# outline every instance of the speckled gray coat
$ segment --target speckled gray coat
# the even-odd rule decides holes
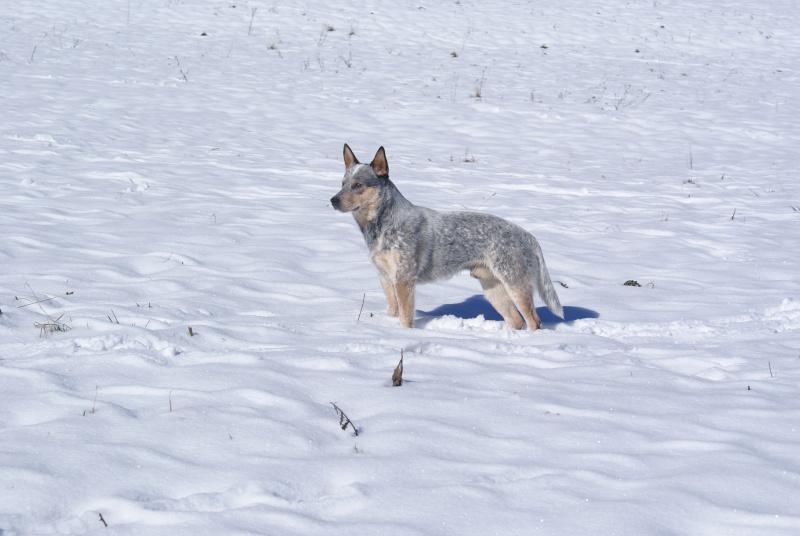
[[[385,154],[382,147],[371,164],[361,164],[345,144],[345,173],[342,190],[331,200],[335,209],[342,211],[352,211],[366,241],[371,257],[379,272],[386,296],[390,315],[398,314],[405,325],[413,323],[413,291],[416,284],[449,277],[468,269],[473,276],[480,280],[488,299],[510,326],[518,329],[523,326],[517,310],[532,329],[539,328],[540,321],[533,306],[532,293],[535,288],[553,314],[563,317],[563,310],[549,276],[540,247],[536,239],[524,229],[497,216],[473,212],[441,212],[414,205],[404,197],[389,178]]]

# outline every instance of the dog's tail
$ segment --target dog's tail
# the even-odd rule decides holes
[[[534,282],[539,295],[553,314],[564,320],[564,314],[563,309],[555,289],[549,275],[541,248],[535,238],[531,237],[533,249],[537,259],[539,269],[537,275],[539,279]]]

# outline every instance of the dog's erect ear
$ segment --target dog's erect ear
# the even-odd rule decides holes
[[[356,157],[348,145],[344,144],[343,154],[344,154],[345,169],[347,170],[351,165],[359,163],[358,159]]]
[[[389,170],[385,152],[384,148],[381,146],[378,150],[373,160],[370,164],[377,176],[384,177],[389,175]]]

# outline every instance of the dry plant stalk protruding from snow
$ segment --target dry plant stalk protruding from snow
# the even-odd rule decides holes
[[[358,436],[358,429],[345,413],[338,407],[336,403],[332,402],[331,403],[337,413],[339,417],[339,423],[342,430],[346,430],[349,425],[352,429],[355,436]]]
[[[59,321],[63,316],[63,314],[56,318],[54,318],[43,308],[42,303],[54,300],[55,296],[40,299],[39,297],[27,282],[26,285],[33,295],[35,299],[29,303],[19,306],[19,309],[33,305],[37,305],[42,312],[47,318],[48,322],[35,322],[34,326],[40,330],[40,338],[47,338],[52,332],[64,332],[69,331],[71,327]],[[64,294],[68,296],[74,294],[71,291]]]
[[[402,386],[403,380],[402,376],[403,374],[403,351],[401,348],[401,357],[399,362],[392,375],[392,386]]]

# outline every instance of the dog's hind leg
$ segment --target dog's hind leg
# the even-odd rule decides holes
[[[509,293],[520,312],[524,318],[529,330],[534,331],[541,327],[541,320],[535,309],[532,292],[532,289],[509,289]]]
[[[501,279],[506,291],[526,322],[527,326],[530,331],[535,331],[541,327],[541,320],[536,311],[533,299],[533,290],[532,285],[517,281],[513,283]]]
[[[509,328],[520,330],[523,326],[523,320],[501,281],[495,277],[489,269],[485,267],[477,267],[470,270],[470,275],[480,281],[482,288],[487,299],[491,304],[503,318]]]

